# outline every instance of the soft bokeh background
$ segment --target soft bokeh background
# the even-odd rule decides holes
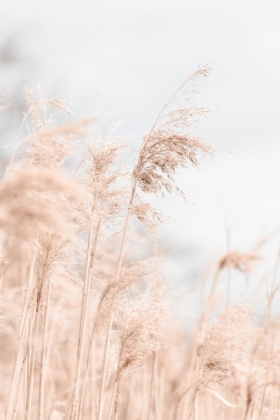
[[[176,284],[195,286],[197,279],[201,277],[209,261],[230,249],[248,250],[264,235],[278,229],[280,216],[280,202],[278,183],[280,177],[279,112],[280,82],[280,48],[279,1],[228,0],[180,1],[151,0],[93,1],[20,1],[1,2],[0,25],[0,71],[1,89],[15,99],[8,121],[3,121],[0,128],[2,145],[13,135],[13,124],[21,119],[23,106],[20,88],[28,80],[39,82],[46,96],[63,96],[78,115],[104,115],[107,125],[122,118],[131,123],[121,130],[141,135],[149,130],[156,115],[177,87],[201,65],[208,64],[213,68],[211,76],[203,86],[201,96],[205,105],[217,110],[200,124],[199,134],[218,149],[214,159],[201,161],[201,169],[179,174],[178,181],[188,197],[188,205],[175,196],[164,201],[166,211],[171,218],[169,225],[161,233],[162,248],[168,257],[169,278]],[[271,262],[277,257],[278,242],[276,238],[276,245],[270,249]],[[241,287],[238,282],[237,293]]]

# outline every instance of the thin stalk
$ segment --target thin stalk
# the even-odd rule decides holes
[[[27,357],[27,353],[26,355],[22,361],[22,364],[19,379],[18,386],[16,391],[15,400],[14,410],[13,413],[12,420],[15,420],[16,418],[17,410],[19,395],[19,391],[20,387],[21,379],[23,375],[24,364],[25,364]]]
[[[280,410],[280,391],[278,391],[277,401],[276,406],[277,420],[279,420]]]
[[[4,268],[7,254],[4,254],[4,249],[7,249],[8,241],[7,239],[2,239],[1,242],[1,247],[0,252],[2,259],[0,266],[0,293],[2,293],[2,289],[4,278]],[[22,265],[21,266],[22,268]]]
[[[102,220],[99,219],[97,226],[93,245],[90,254],[89,265],[87,268],[88,272],[87,279],[84,284],[84,290],[82,306],[83,317],[81,319],[79,334],[79,338],[80,350],[78,346],[78,352],[80,365],[79,367],[77,363],[78,374],[80,379],[80,374],[82,358],[81,356],[83,352],[86,325],[88,309],[88,303],[90,291],[90,284],[92,275],[93,265],[94,260],[97,248],[100,229]],[[80,419],[82,415],[82,411],[85,392],[86,384],[86,376],[88,371],[90,356],[91,346],[94,335],[95,322],[93,325],[92,333],[88,350],[87,359],[85,370],[85,380],[84,378],[81,394],[81,400],[78,412],[78,419]],[[79,380],[77,377],[77,389],[76,387],[77,399],[79,392]],[[90,240],[92,241],[92,237]],[[90,244],[89,247],[90,250]]]
[[[30,307],[31,292],[33,281],[33,277],[36,258],[37,252],[37,248],[34,253],[31,265],[28,279],[27,284],[24,295],[24,301],[23,308],[21,316],[21,323],[19,329],[17,340],[16,350],[14,358],[12,378],[12,384],[9,399],[7,412],[6,416],[6,420],[10,420],[13,412],[14,412],[16,403],[15,400],[15,393],[18,386],[19,378],[21,367],[22,361],[20,360],[20,356],[22,348],[24,336],[27,320],[28,311]]]
[[[190,406],[190,410],[189,419],[191,420],[193,416],[195,420],[195,407],[196,403],[197,389],[194,389],[194,391]]]
[[[211,291],[207,302],[205,310],[200,322],[200,325],[203,325],[208,319],[211,312],[213,302],[217,286],[220,279],[220,273],[221,271],[219,266],[216,271],[215,277],[213,282],[212,285]]]
[[[29,320],[29,327],[27,341],[28,354],[27,367],[27,385],[26,390],[25,411],[25,415],[24,419],[26,420],[28,416],[28,407],[30,396],[31,382],[32,358],[32,353],[34,350],[34,346],[32,346],[32,342],[34,325],[34,320],[36,316],[36,315],[34,317],[34,311],[36,313],[34,307]]]
[[[140,420],[144,420],[146,416],[145,415],[145,407],[147,403],[146,401],[147,387],[147,376],[148,378],[147,372],[147,368],[146,368],[143,373],[142,384],[142,402],[141,407]]]
[[[226,311],[228,308],[230,303],[231,287],[231,271],[230,267],[227,267],[227,275],[228,273],[227,280],[227,292],[226,307]],[[230,245],[230,232],[228,226],[226,226],[226,232],[227,252],[229,255],[231,246]]]
[[[165,374],[165,370],[163,366],[160,370],[159,387],[159,397],[158,416],[158,420],[162,420],[163,419],[164,405],[164,396]]]
[[[161,110],[158,115],[152,127],[151,132],[155,129],[155,127],[161,118],[162,118],[163,114],[163,113],[168,106],[173,102],[177,95],[182,89],[193,77],[193,75],[192,75],[180,85],[180,86],[174,93],[165,105]]]
[[[109,344],[111,336],[111,332],[113,320],[113,315],[111,315],[109,323],[108,331],[106,337],[105,345],[103,362],[102,369],[102,377],[100,391],[99,401],[98,420],[101,420],[103,412],[104,399],[105,387],[107,373],[107,369],[109,350]]]
[[[278,252],[275,265],[274,270],[272,281],[272,289],[273,291],[276,285],[276,283],[278,271],[280,260],[280,246],[279,244]],[[280,285],[276,286],[279,287],[279,286]]]
[[[246,409],[244,416],[244,420],[249,420],[251,416],[252,410],[252,403],[251,401],[247,404]]]
[[[39,311],[36,311],[36,319],[35,324],[34,341],[33,348],[31,354],[30,366],[29,377],[29,386],[27,402],[26,407],[25,418],[26,420],[30,420],[31,418],[31,408],[33,392],[34,374],[35,363],[36,349],[37,340],[38,336],[39,316]],[[31,340],[32,338],[32,327],[31,329]]]
[[[48,377],[50,384],[50,390],[51,398],[50,396],[51,403],[49,405],[49,409],[48,420],[51,418],[52,411],[54,404],[54,383],[52,375],[52,372],[49,365],[46,367],[48,368],[48,372],[49,376]]]
[[[263,411],[264,404],[265,398],[268,382],[268,377],[269,375],[272,362],[272,358],[275,341],[275,336],[271,347],[270,353],[269,364],[267,369],[266,376],[265,384],[262,397],[261,404],[260,412],[259,416],[259,420],[261,420],[262,415]]]
[[[183,393],[179,394],[178,395],[175,404],[173,414],[173,420],[177,420],[180,406],[181,402],[183,399],[189,392],[193,387],[191,384]]]
[[[105,384],[106,382],[109,348],[113,321],[114,316],[115,302],[114,298],[112,305],[110,319],[107,332],[105,345],[103,362],[102,371],[102,379],[100,391],[99,404],[98,420],[101,420],[103,411],[104,403]],[[119,279],[123,259],[124,249],[125,242],[128,229],[129,222],[132,209],[133,201],[135,196],[137,183],[137,178],[135,175],[131,194],[130,201],[125,222],[121,243],[118,260],[116,272],[114,280],[117,283]]]
[[[153,352],[152,369],[151,379],[150,386],[149,406],[148,411],[148,420],[150,420],[151,415],[153,407],[154,395],[155,378],[156,360],[156,352]]]
[[[198,420],[199,419],[199,415],[198,408],[199,410],[198,399],[199,393],[197,392],[195,397],[194,410],[194,420]]]
[[[22,397],[23,405],[23,409],[24,411],[25,403],[25,402],[27,398],[28,380],[28,368],[29,360],[28,362],[29,354],[29,350],[27,345],[26,347],[26,360],[24,370],[23,386]]]
[[[246,404],[244,412],[243,420],[249,420],[251,416],[250,417],[250,413],[252,412],[252,387],[250,381],[250,376],[252,375],[252,371],[251,371],[247,379],[246,390]],[[254,360],[254,358],[252,361],[253,364]],[[252,370],[252,365],[251,368]],[[254,357],[254,354],[253,355]]]
[[[95,363],[93,367],[92,358],[92,353],[91,355],[92,346],[94,338],[95,323],[93,323],[93,327],[92,329],[91,336],[88,348],[87,360],[84,375],[84,379],[82,384],[81,399],[80,405],[83,407],[86,394],[87,377],[88,378],[89,376],[90,381],[89,381],[91,386],[93,389],[90,393],[91,396],[90,401],[90,418],[94,417],[95,409],[93,411],[92,406],[92,401],[96,401],[93,399],[96,394],[96,386],[92,384],[93,380],[90,378],[95,378],[96,374],[96,370],[94,374],[93,373],[93,372],[88,373],[89,368],[92,370],[95,365]],[[94,379],[94,383],[95,385],[95,381]]]
[[[96,420],[98,416],[98,411],[99,403],[98,396],[96,396],[95,401],[95,416]]]
[[[118,420],[118,415],[120,407],[119,406],[120,397],[121,387],[121,379],[118,379],[117,377],[116,383],[116,387],[115,404],[115,419],[113,420]]]
[[[109,412],[108,419],[109,420],[113,419],[112,418],[113,412],[114,410],[115,398],[117,390],[117,380],[115,380],[114,385],[114,387],[111,399]]]
[[[76,419],[80,419],[81,415],[81,410],[79,407],[79,396],[80,380],[82,364],[82,357],[84,345],[87,316],[88,308],[88,303],[90,291],[90,273],[91,259],[93,258],[93,254],[95,254],[97,243],[101,220],[99,220],[95,236],[94,244],[92,249],[93,232],[94,220],[94,211],[96,207],[98,200],[98,195],[96,195],[93,205],[90,230],[88,240],[86,263],[85,277],[83,287],[83,293],[80,318],[78,343],[76,368],[74,385],[73,396],[73,402],[71,418]]]
[[[49,315],[50,300],[51,290],[51,283],[49,280],[48,286],[47,299],[45,312],[44,329],[43,346],[41,354],[40,380],[39,385],[39,420],[42,420],[43,416],[44,396],[44,388],[45,374],[45,370],[47,342],[48,323]]]
[[[128,393],[128,401],[126,405],[125,419],[128,420],[129,420],[135,417],[137,418],[137,414],[135,412],[138,408],[137,406],[137,409],[134,403],[135,401],[135,395],[137,395],[137,389],[135,380],[132,380],[135,378],[131,378],[131,380]]]
[[[91,351],[90,358],[91,361],[90,366],[90,388],[89,393],[90,391],[89,410],[89,418],[93,420],[96,420],[94,405],[95,401],[95,398],[97,394],[96,385],[96,363],[95,354]],[[82,398],[82,404],[84,400],[85,393],[83,393]]]
[[[176,400],[174,409],[173,414],[173,420],[177,420],[178,416],[179,407],[181,402],[182,396],[179,395]]]

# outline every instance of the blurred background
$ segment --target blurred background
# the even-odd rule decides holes
[[[1,144],[6,146],[16,133],[21,122],[24,108],[23,85],[30,81],[40,84],[45,97],[62,96],[77,115],[102,115],[107,126],[121,119],[130,123],[122,125],[121,132],[132,132],[141,136],[149,130],[159,111],[179,85],[201,65],[207,64],[213,68],[210,78],[201,86],[200,101],[215,111],[200,123],[197,133],[218,149],[212,159],[201,159],[201,168],[178,174],[178,183],[187,196],[187,204],[180,198],[172,196],[158,203],[170,218],[169,224],[160,233],[161,249],[165,256],[167,277],[183,294],[190,286],[195,290],[200,283],[209,261],[215,261],[229,250],[249,251],[263,237],[273,233],[268,250],[270,262],[275,263],[279,250],[280,202],[278,183],[280,176],[279,108],[280,86],[280,46],[279,5],[278,1],[224,0],[175,0],[107,1],[72,0],[24,1],[11,1],[0,4],[0,69],[1,91],[12,105],[2,118],[0,128]],[[232,287],[232,298],[242,295],[242,285],[238,279]],[[2,148],[2,160],[7,150]]]

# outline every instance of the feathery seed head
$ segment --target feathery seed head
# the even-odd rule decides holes
[[[242,252],[232,251],[223,257],[222,257],[219,263],[220,269],[223,269],[227,267],[233,268],[244,273],[248,273],[250,272],[255,268],[256,264],[262,260],[261,256],[255,252]]]
[[[238,384],[244,382],[249,364],[250,353],[255,334],[255,330],[251,327],[251,317],[247,307],[239,305],[234,305],[228,309],[225,313],[216,319],[204,326],[198,335],[197,342],[197,352],[199,363],[197,378],[198,385],[207,385],[211,383],[221,383],[233,381]]]
[[[208,75],[210,69],[205,67],[200,69],[180,87],[163,109],[159,115],[152,129],[148,134],[144,136],[139,158],[138,163],[134,171],[134,176],[137,180],[141,190],[148,193],[163,193],[164,191],[182,193],[175,185],[174,176],[179,167],[188,168],[189,165],[198,166],[199,163],[197,155],[199,151],[206,155],[212,153],[214,149],[205,143],[199,138],[192,135],[191,130],[199,118],[210,112],[207,109],[200,107],[186,99],[181,103],[181,96],[185,97],[195,91],[188,92],[187,85],[192,83],[199,77]],[[167,108],[176,105],[176,109],[169,112],[165,112]]]
[[[113,281],[108,283],[103,292],[100,299],[97,317],[97,327],[101,332],[106,326],[110,318],[113,302],[118,306],[125,292],[135,283],[146,278],[153,273],[154,269],[154,259],[151,258],[137,262],[130,266],[123,266],[118,282]]]
[[[131,366],[139,367],[139,365],[144,358],[161,347],[161,336],[165,323],[164,319],[169,307],[169,303],[165,288],[162,284],[160,287],[146,295],[133,299],[128,295],[123,296],[119,306],[117,317],[120,328],[119,332],[120,336],[120,352],[118,370],[117,376],[124,379],[127,369]]]
[[[69,232],[70,225],[70,217],[66,215],[67,209],[67,196],[75,197],[81,200],[82,192],[74,183],[62,178],[61,174],[36,168],[26,168],[16,172],[9,172],[0,184],[0,224],[1,228],[10,234],[18,236],[24,239],[33,239],[38,236],[40,230],[52,229],[58,232]],[[56,212],[59,206],[61,212]]]

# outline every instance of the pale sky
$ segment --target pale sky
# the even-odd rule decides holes
[[[207,260],[226,251],[224,220],[228,224],[231,234],[231,246],[235,249],[248,249],[264,233],[280,226],[280,197],[277,189],[280,176],[279,116],[280,78],[280,4],[277,0],[259,1],[244,0],[138,1],[125,0],[119,1],[5,1],[0,6],[0,45],[9,36],[14,36],[21,63],[0,68],[1,88],[12,88],[28,78],[40,83],[45,95],[65,96],[77,114],[103,114],[109,123],[122,119],[132,123],[123,129],[141,135],[149,130],[156,115],[177,87],[201,65],[208,64],[213,68],[210,78],[202,87],[201,97],[206,106],[217,110],[201,124],[199,132],[206,141],[219,149],[215,158],[202,162],[200,171],[195,170],[179,175],[178,180],[187,195],[189,205],[173,197],[166,200],[166,210],[173,220],[163,234],[164,238],[174,244],[173,257],[179,261],[181,279],[192,270],[203,270]]]

